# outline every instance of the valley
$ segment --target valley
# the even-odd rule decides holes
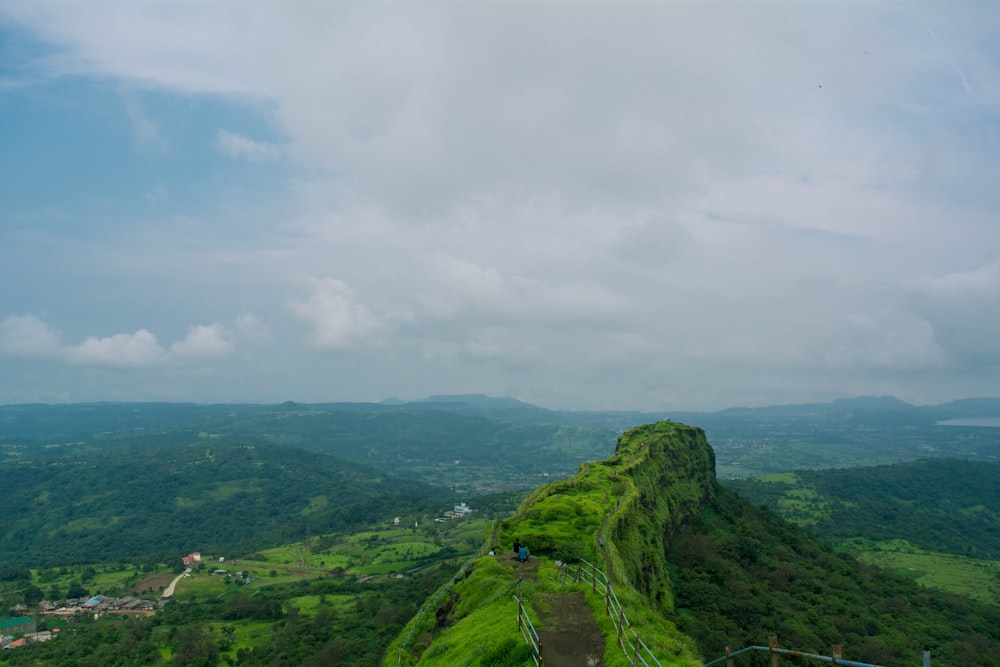
[[[838,641],[891,667],[909,650],[900,638],[925,626],[883,617],[897,607],[935,624],[935,665],[958,665],[996,645],[983,625],[998,613],[996,467],[998,429],[937,423],[955,417],[955,409],[922,410],[872,398],[834,404],[686,415],[705,422],[704,461],[679,477],[675,435],[656,446],[676,470],[646,478],[648,445],[662,437],[614,435],[658,414],[554,412],[506,399],[438,397],[425,403],[387,406],[365,404],[250,406],[148,405],[0,406],[0,482],[21,502],[0,530],[0,599],[13,619],[28,617],[54,640],[0,653],[0,664],[378,665],[403,636],[425,636],[407,625],[441,621],[436,610],[491,544],[506,545],[515,535],[532,546],[542,607],[554,561],[613,559],[607,573],[624,583],[631,614],[676,625],[679,639],[659,640],[653,630],[640,630],[651,643],[677,647],[693,640],[702,656],[714,658],[722,642],[762,643],[776,629],[784,646],[819,651]],[[646,509],[616,528],[609,521],[632,484],[641,486]],[[499,638],[489,665],[522,665],[525,645]],[[955,615],[964,599],[978,622],[964,627]],[[111,606],[145,607],[154,600],[157,609],[117,616]],[[99,609],[58,614],[97,597]],[[665,558],[653,556],[650,539],[662,534]],[[816,609],[830,609],[829,623],[815,624]],[[752,504],[715,485],[715,475]],[[178,575],[176,591],[164,601],[160,595]],[[180,561],[196,550],[203,555],[198,563]],[[866,466],[836,469],[849,459]]]

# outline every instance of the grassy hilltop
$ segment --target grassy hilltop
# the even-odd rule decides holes
[[[922,650],[931,650],[935,666],[1000,665],[1000,608],[917,586],[912,580],[864,564],[799,529],[765,508],[756,507],[716,483],[713,452],[701,430],[669,421],[626,430],[610,459],[583,464],[575,477],[536,489],[513,516],[496,524],[486,545],[496,547],[497,555],[482,554],[427,602],[387,651],[383,666],[455,667],[464,665],[519,666],[532,664],[531,654],[517,627],[517,596],[522,596],[529,617],[542,639],[546,665],[584,664],[581,654],[564,663],[545,652],[575,643],[581,652],[601,656],[605,667],[632,665],[633,655],[621,649],[603,596],[588,583],[574,583],[562,577],[559,563],[591,562],[606,573],[632,626],[662,665],[693,667],[724,654],[725,648],[766,644],[769,636],[777,634],[781,647],[829,656],[831,645],[843,645],[846,659],[892,666],[919,664]],[[510,550],[515,538],[529,546],[533,557],[519,565]]]
[[[540,633],[567,631],[568,620],[558,613],[570,595],[583,596],[600,634],[600,645],[587,647],[590,652],[603,655],[605,666],[632,664],[618,646],[611,622],[603,612],[606,601],[587,584],[558,582],[558,561],[573,561],[583,558],[606,571],[634,629],[664,665],[700,665],[693,643],[665,617],[674,608],[669,572],[663,549],[663,534],[678,526],[686,513],[700,509],[714,490],[714,456],[701,430],[667,421],[626,431],[619,439],[615,454],[602,462],[584,464],[574,478],[545,486],[528,497],[514,516],[498,523],[491,538],[498,555],[482,555],[459,577],[459,581],[430,601],[425,613],[415,618],[387,654],[385,665],[519,665],[529,658],[517,632],[514,590],[519,586]],[[509,551],[516,538],[532,550],[528,565],[519,565]]]

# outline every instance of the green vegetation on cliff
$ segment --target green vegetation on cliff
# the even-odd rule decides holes
[[[519,590],[540,633],[558,616],[550,611],[561,595],[584,594],[603,640],[599,650],[607,667],[632,663],[617,645],[613,626],[605,614],[605,600],[584,584],[559,583],[557,561],[572,561],[583,558],[607,572],[632,625],[662,664],[689,667],[700,663],[691,643],[665,615],[673,606],[668,565],[664,556],[662,536],[681,525],[687,512],[696,512],[714,490],[713,455],[701,430],[667,421],[629,430],[619,438],[615,454],[602,462],[584,464],[575,477],[542,487],[526,499],[515,516],[500,522],[489,538],[498,555],[478,558],[447,591],[442,591],[425,614],[417,618],[387,654],[386,665],[419,665],[426,667],[489,664],[520,666],[522,657],[512,650],[510,657],[487,656],[487,647],[503,645],[512,637],[517,640],[515,592]],[[531,556],[528,564],[518,564],[510,551],[515,539],[528,546]]]
[[[552,618],[553,601],[571,592],[584,593],[604,640],[604,665],[632,664],[618,647],[601,596],[592,594],[590,585],[560,583],[557,561],[587,560],[606,571],[635,629],[663,665],[693,665],[723,655],[725,648],[765,644],[768,636],[777,635],[781,646],[826,655],[832,645],[844,645],[847,659],[890,665],[918,664],[923,650],[930,649],[936,665],[947,667],[970,664],[1000,667],[1000,611],[971,600],[921,589],[913,581],[862,563],[716,484],[713,453],[701,430],[667,421],[629,430],[619,438],[615,454],[606,460],[584,464],[576,476],[535,490],[512,518],[499,522],[491,537],[501,556],[482,556],[437,596],[389,650],[385,665],[525,665],[517,644],[515,591],[521,590],[532,621],[541,633]],[[530,546],[534,566],[517,565],[508,551],[515,538]],[[487,646],[509,646],[502,655],[487,652]]]
[[[827,655],[832,644],[844,645],[846,658],[870,663],[899,666],[920,664],[922,650],[929,649],[936,667],[957,667],[961,665],[1000,666],[1000,608],[958,596],[920,588],[912,580],[864,564],[805,533],[771,511],[752,505],[729,490],[719,489],[708,506],[687,518],[687,522],[669,543],[668,557],[674,569],[677,618],[680,628],[695,638],[704,656],[711,658],[724,654],[725,646],[763,645],[767,636],[777,635],[782,646]]]

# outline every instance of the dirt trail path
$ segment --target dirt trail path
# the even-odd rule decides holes
[[[533,606],[539,614],[539,626],[537,631],[541,640],[543,661],[546,667],[585,667],[589,664],[602,664],[605,644],[605,639],[598,627],[592,611],[586,602],[584,594],[580,592],[569,592],[538,595]],[[588,663],[588,657],[597,658],[597,662]]]

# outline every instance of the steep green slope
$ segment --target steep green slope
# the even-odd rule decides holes
[[[713,453],[700,430],[667,421],[626,431],[611,458],[582,466],[576,477],[545,486],[529,496],[514,516],[498,524],[490,539],[500,555],[480,557],[426,605],[388,652],[384,666],[524,665],[528,659],[517,626],[515,594],[522,595],[531,620],[540,633],[560,630],[557,611],[569,594],[584,594],[604,639],[603,665],[632,665],[632,656],[620,650],[604,598],[585,583],[566,583],[557,562],[584,559],[606,571],[635,631],[663,665],[695,665],[724,654],[725,648],[767,644],[767,637],[777,634],[782,647],[828,655],[833,644],[844,645],[847,659],[893,665],[920,664],[922,650],[931,649],[935,666],[1000,665],[1000,610],[966,599],[919,588],[913,581],[859,563],[765,510],[716,485]],[[533,551],[528,565],[517,565],[509,551],[515,537]]]
[[[0,463],[0,481],[9,505],[0,529],[0,563],[33,567],[82,562],[105,562],[170,552],[175,557],[196,549],[217,552],[231,550],[250,551],[375,520],[404,507],[438,510],[448,502],[444,491],[416,482],[380,476],[374,470],[321,454],[270,444],[214,438],[200,444],[172,445],[101,455]]]
[[[668,421],[629,430],[620,437],[614,456],[601,462],[585,464],[575,477],[543,487],[527,498],[516,515],[499,523],[490,538],[499,555],[479,557],[458,579],[457,583],[429,603],[426,613],[414,619],[406,632],[388,652],[385,665],[423,665],[429,667],[485,664],[521,665],[526,658],[520,646],[513,592],[518,587],[540,632],[552,629],[553,609],[566,594],[584,594],[605,640],[600,648],[605,666],[631,665],[631,658],[618,648],[611,621],[604,612],[606,602],[587,585],[560,582],[557,559],[585,559],[606,571],[634,629],[663,665],[693,666],[699,664],[691,643],[664,614],[674,606],[668,567],[663,550],[663,535],[678,528],[687,512],[696,511],[713,493],[713,454],[700,430]],[[515,539],[529,546],[532,555],[528,565],[518,565],[508,552]],[[507,646],[503,653],[489,648]]]
[[[706,508],[692,516],[668,544],[668,557],[674,569],[678,626],[695,638],[704,656],[712,658],[723,654],[725,646],[765,645],[767,636],[777,635],[782,646],[827,655],[832,644],[844,645],[846,659],[900,667],[921,664],[923,649],[930,650],[935,667],[957,667],[961,665],[1000,666],[1000,608],[961,597],[918,587],[913,581],[861,563],[789,524],[774,513],[750,504],[732,492],[721,488]]]

